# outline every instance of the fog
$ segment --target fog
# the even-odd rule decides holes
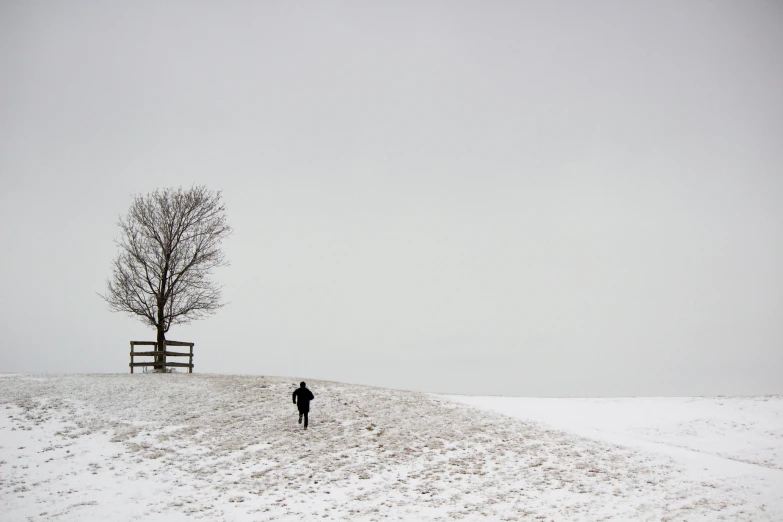
[[[686,2],[323,2],[133,2],[2,2],[0,13],[0,372],[128,372],[129,340],[154,340],[154,330],[131,317],[110,313],[101,298],[116,250],[117,218],[128,210],[133,194],[201,183],[222,192],[234,232],[224,247],[231,266],[215,271],[228,303],[215,317],[170,329],[169,339],[195,342],[195,372],[292,376],[450,393],[549,396],[783,394],[783,59],[783,6],[780,2]]]

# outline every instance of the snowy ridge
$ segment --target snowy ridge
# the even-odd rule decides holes
[[[477,409],[449,397],[329,382],[307,381],[317,398],[312,404],[310,429],[304,432],[296,422],[296,407],[290,402],[296,379],[242,376],[137,374],[123,375],[0,376],[0,500],[3,520],[295,520],[316,518],[338,520],[552,520],[783,520],[780,502],[766,493],[749,494],[730,479],[697,476],[666,455],[583,436],[544,424]]]
[[[541,422],[591,437],[621,442],[623,445],[653,443],[684,449],[783,471],[783,398],[775,396],[745,397],[660,397],[614,398],[547,399],[537,398],[454,396],[457,401],[509,415]]]

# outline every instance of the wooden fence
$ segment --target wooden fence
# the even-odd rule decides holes
[[[166,340],[164,344],[163,350],[158,350],[158,346],[156,342],[148,341],[130,341],[130,373],[134,373],[134,367],[162,366],[164,367],[183,367],[188,368],[188,373],[193,373],[194,364],[193,363],[193,351],[194,343],[171,341]],[[163,357],[162,361],[155,361],[135,362],[134,357]],[[189,363],[168,362],[166,357],[189,357]],[[189,347],[189,352],[179,352],[167,351],[170,346],[185,346]],[[135,351],[135,346],[152,346],[154,351]]]

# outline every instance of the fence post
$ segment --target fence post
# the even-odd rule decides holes
[[[189,365],[188,369],[188,373],[193,373],[193,349],[194,345],[192,342],[190,345]]]
[[[134,359],[134,344],[132,340],[130,343],[130,360],[131,364],[129,365],[130,367],[130,373],[133,374],[134,372],[134,365],[133,367]]]

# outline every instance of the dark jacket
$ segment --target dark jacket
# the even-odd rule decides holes
[[[299,412],[309,412],[309,405],[310,401],[314,399],[314,395],[307,387],[301,387],[294,391],[292,396],[293,402],[297,404]]]

